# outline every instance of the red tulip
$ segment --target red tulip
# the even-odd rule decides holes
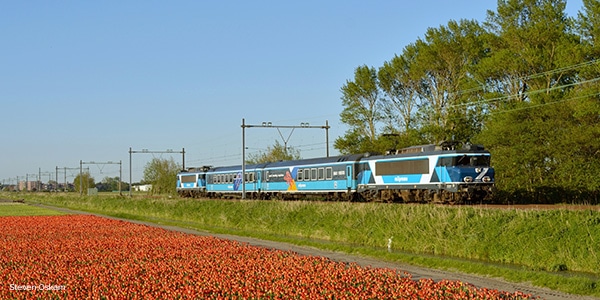
[[[301,256],[291,252],[255,247],[233,241],[187,234],[126,222],[85,215],[69,215],[65,216],[0,217],[0,281],[4,285],[0,291],[0,298],[58,298],[72,299],[91,298],[130,299],[265,298],[357,299],[368,298],[451,299],[529,299],[530,295],[478,288],[458,281],[413,280],[410,275],[392,269],[366,268],[357,265],[335,262],[323,257]]]

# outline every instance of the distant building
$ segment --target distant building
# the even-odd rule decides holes
[[[144,184],[142,185],[133,185],[133,191],[138,191],[147,192],[151,190],[152,189],[152,185],[150,184]]]
[[[18,184],[18,189],[21,191],[37,191],[40,186],[41,186],[41,182],[39,181],[19,181]]]

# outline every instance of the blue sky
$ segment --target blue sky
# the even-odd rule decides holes
[[[129,180],[129,149],[158,151],[186,149],[186,166],[241,164],[241,121],[244,117],[248,125],[270,121],[275,125],[299,125],[302,121],[319,126],[329,122],[330,153],[337,154],[332,143],[348,129],[338,119],[342,110],[340,89],[359,65],[379,67],[424,34],[427,28],[446,25],[449,20],[471,19],[484,21],[487,10],[496,10],[496,1],[469,0],[373,1],[336,0],[327,1],[4,1],[0,6],[0,127],[3,134],[0,144],[0,179],[5,183],[43,172],[42,181],[54,180],[56,167],[78,168],[81,162],[122,162],[124,182]],[[281,129],[281,134],[275,129],[252,129],[246,131],[247,153],[255,153],[285,139],[306,158],[325,156],[325,131],[320,129]],[[153,158],[171,158],[181,163],[181,154],[157,154],[132,155],[132,175],[134,183],[142,178],[145,164]],[[89,169],[96,181],[119,175],[119,165],[88,165]],[[581,7],[581,1],[568,1],[567,13],[573,17]],[[71,182],[77,171],[67,171],[67,181]],[[58,182],[63,182],[64,174],[61,170]]]

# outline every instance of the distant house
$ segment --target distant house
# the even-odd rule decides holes
[[[142,185],[133,185],[133,191],[138,191],[147,192],[151,190],[152,189],[152,185],[150,184],[144,184]]]

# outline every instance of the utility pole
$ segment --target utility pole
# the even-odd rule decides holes
[[[57,166],[56,167],[56,175],[57,187],[58,185],[58,175],[59,169],[63,169],[64,175],[64,183],[63,190],[65,193],[68,189],[67,176],[67,170],[80,170],[80,168],[76,167],[78,168],[73,167],[73,168],[68,167],[64,167],[60,168]],[[86,169],[88,172],[89,174],[89,167],[84,168],[82,169]]]
[[[121,166],[122,164],[121,160],[118,162],[109,161],[105,162],[96,162],[92,161],[88,162],[84,162],[80,159],[80,195],[84,194],[83,193],[83,188],[82,181],[83,183],[82,170],[82,165],[85,164],[105,165],[106,164],[119,164],[120,168],[119,183],[119,194],[121,194],[121,186],[122,174],[122,170]]]
[[[129,190],[129,195],[131,198],[132,194],[132,154],[135,153],[178,153],[182,154],[182,169],[185,169],[185,147],[184,149],[183,147],[181,151],[173,151],[172,149],[168,149],[164,151],[151,151],[147,149],[143,149],[138,151],[134,150],[133,151],[131,146],[129,149],[129,185],[130,183]]]
[[[326,157],[329,157],[329,138],[328,131],[330,127],[327,119],[325,125],[321,126],[312,126],[308,123],[301,122],[299,126],[293,125],[274,125],[270,122],[263,122],[259,125],[250,125],[245,123],[245,119],[243,117],[241,126],[242,128],[242,193],[242,199],[246,199],[245,176],[246,163],[245,156],[245,128],[277,128],[280,135],[284,141],[284,146],[287,152],[287,142],[291,136],[294,129],[299,128],[325,129],[326,133]],[[286,141],[283,136],[279,130],[281,128],[291,128],[292,130]]]

